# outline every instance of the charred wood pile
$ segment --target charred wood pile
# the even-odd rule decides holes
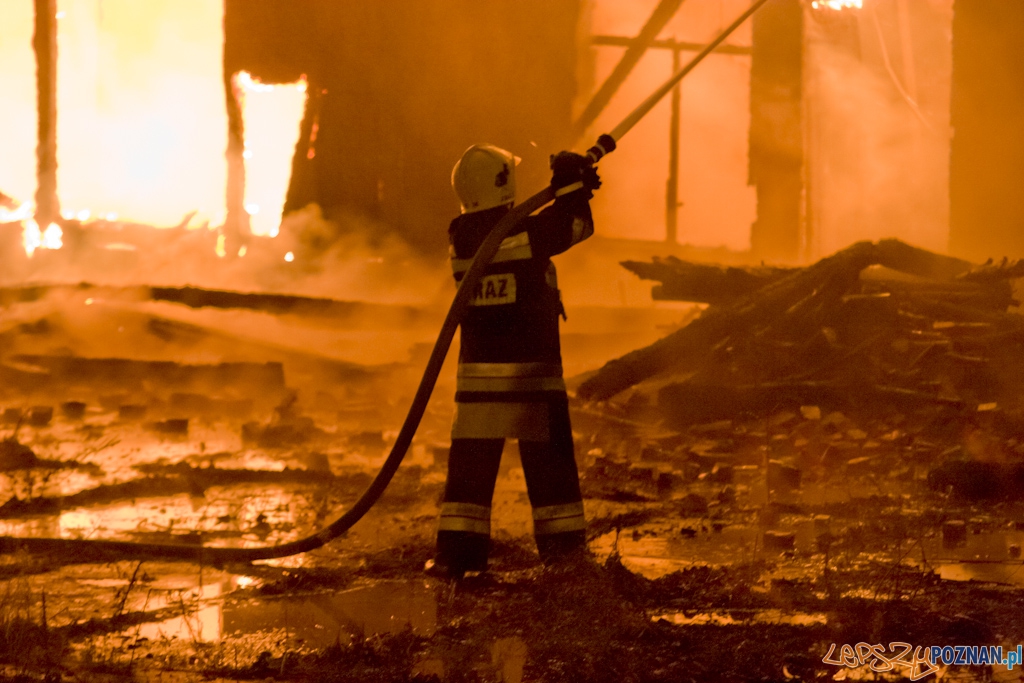
[[[1007,310],[1015,304],[1010,281],[1024,274],[1021,262],[980,265],[918,249],[895,240],[857,243],[804,269],[721,269],[673,260],[623,264],[641,277],[659,280],[656,297],[711,302],[698,319],[655,343],[608,363],[579,387],[578,396],[589,401],[603,401],[641,383],[656,395],[657,408],[667,424],[681,425],[725,419],[747,412],[764,413],[780,406],[816,405],[826,409],[874,411],[939,405],[961,412],[997,412],[1010,421],[1024,409],[1024,317]]]
[[[699,475],[728,482],[733,465],[763,468],[767,457],[781,478],[787,473],[839,472],[858,477],[927,467],[930,486],[972,498],[1019,498],[1024,473],[1024,317],[1009,310],[1015,305],[1011,281],[1024,275],[1022,261],[975,264],[913,247],[895,240],[858,243],[803,269],[721,268],[669,259],[623,265],[644,278],[660,281],[655,296],[711,303],[698,318],[655,343],[610,362],[582,382],[577,391],[579,413],[655,431],[652,438],[634,443],[635,457],[613,462],[604,454],[589,462],[585,479],[609,484],[609,466],[643,471],[652,496]],[[660,471],[653,452],[673,467]]]

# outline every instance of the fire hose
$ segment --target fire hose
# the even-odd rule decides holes
[[[519,222],[560,195],[581,188],[582,182],[558,189],[547,187],[513,208],[500,220],[481,244],[459,286],[437,338],[409,410],[389,454],[375,478],[351,508],[317,533],[279,545],[257,548],[206,547],[201,545],[144,543],[124,541],[0,536],[0,554],[24,551],[35,553],[60,553],[65,556],[86,558],[115,556],[120,559],[160,559],[186,561],[215,566],[250,563],[254,561],[286,557],[317,549],[342,535],[364,516],[378,500],[390,482],[406,454],[422,418],[456,330],[467,311],[476,285],[503,240]],[[600,137],[597,144],[588,150],[587,155],[592,165],[615,149],[616,143],[695,67],[768,0],[757,0],[690,61],[640,104],[608,134]]]

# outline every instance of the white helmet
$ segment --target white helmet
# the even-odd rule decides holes
[[[513,202],[515,195],[515,166],[520,159],[504,149],[485,144],[472,146],[466,150],[453,169],[451,180],[453,188],[460,201],[463,213],[472,213],[481,211]]]

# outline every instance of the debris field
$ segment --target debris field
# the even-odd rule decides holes
[[[532,544],[529,506],[514,444],[507,446],[495,497],[491,570],[453,583],[426,576],[445,472],[454,378],[447,366],[410,454],[381,502],[341,540],[308,555],[240,567],[21,552],[7,537],[98,538],[250,547],[292,540],[325,525],[358,497],[386,455],[411,397],[439,311],[423,308],[184,288],[123,288],[80,285],[13,287],[0,291],[0,469],[4,495],[0,505],[0,679],[24,681],[320,680],[329,681],[737,681],[951,676],[956,680],[1014,680],[1003,665],[940,668],[896,662],[888,672],[872,671],[872,659],[826,662],[832,644],[986,645],[1011,649],[1024,640],[1021,545],[1024,541],[1024,326],[1012,288],[1020,263],[972,264],[890,241],[857,244],[805,268],[722,268],[670,259],[623,264],[641,277],[658,281],[654,297],[707,303],[699,316],[680,310],[669,335],[651,323],[620,358],[587,358],[592,370],[571,379],[571,405],[592,557],[580,563],[543,567]],[[409,352],[400,360],[356,362],[303,343],[312,338],[343,345],[395,335]]]

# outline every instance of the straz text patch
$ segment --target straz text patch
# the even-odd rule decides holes
[[[513,273],[505,273],[485,276],[476,284],[471,305],[487,305],[508,304],[516,302],[516,281]]]

